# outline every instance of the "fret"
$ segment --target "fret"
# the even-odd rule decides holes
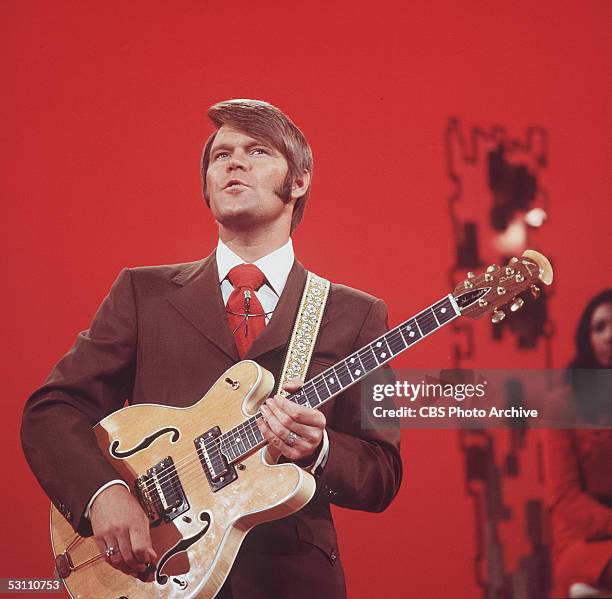
[[[386,340],[389,348],[393,355],[394,356],[398,354],[405,349],[406,349],[407,345],[403,337],[399,328],[395,328],[385,335]]]
[[[322,402],[328,399],[331,394],[328,389],[324,380],[320,377],[318,377],[312,380],[319,399],[321,403]]]
[[[418,330],[418,331],[422,338],[423,336],[423,335],[418,322],[417,318],[415,317],[413,320],[413,326],[415,326]]]
[[[302,387],[307,398],[309,406],[313,408],[320,404],[319,398],[313,385],[311,380]]]
[[[378,365],[378,363],[374,354],[369,346],[367,346],[358,351],[359,357],[363,366],[364,366],[366,373],[373,371]]]
[[[413,319],[404,323],[398,327],[408,347],[417,341],[422,338],[421,333],[415,320]]]
[[[432,310],[434,313],[438,321],[440,326],[445,324],[455,316],[455,312],[448,296],[433,306]]]
[[[425,336],[438,328],[438,326],[435,321],[435,317],[432,315],[429,309],[427,311],[423,312],[416,317],[416,321],[422,336]]]
[[[256,418],[262,415],[257,415],[247,420],[228,431],[223,435],[220,445],[221,450],[228,462],[233,462],[239,459],[259,444],[263,442],[264,438],[256,423]],[[215,461],[221,459],[220,455],[215,457],[213,464],[217,464],[219,471],[223,467],[222,462]]]
[[[352,383],[353,379],[350,373],[346,360],[344,360],[336,365],[334,368],[339,380],[343,387],[346,387]]]
[[[332,395],[337,393],[342,390],[342,386],[339,379],[335,373],[333,368],[329,368],[320,375],[325,378],[326,384],[329,390]]]
[[[243,424],[242,423],[233,429],[234,435],[232,441],[234,444],[235,450],[239,455],[245,452],[239,448],[241,443],[244,446],[244,438],[246,435]]]
[[[222,444],[223,453],[226,455],[227,460],[231,462],[231,461],[235,460],[236,456],[234,449],[232,445],[229,440],[230,439],[225,439],[225,440]],[[233,428],[232,431],[234,430]]]
[[[308,404],[308,400],[302,388],[287,398],[294,402],[302,406],[307,406]]]
[[[246,435],[248,443],[248,448],[250,449],[257,444],[255,438],[254,432],[250,420],[246,420],[244,424],[245,424],[244,428],[245,428]]]
[[[223,436],[222,434],[220,438],[219,436],[220,441],[220,445],[219,443],[221,454],[225,457],[226,461],[231,459],[229,455],[228,454],[227,448],[225,443],[223,440]]]
[[[364,367],[359,358],[358,352],[347,358],[346,362],[352,378],[355,380],[362,376],[364,373]]]
[[[371,350],[375,357],[379,365],[389,360],[393,355],[390,349],[384,336],[379,339],[373,342],[370,346]]]
[[[327,395],[328,397],[332,394],[330,390],[326,380],[325,379],[324,372],[317,375],[316,380],[316,382],[314,378],[313,380],[316,388],[319,386],[323,388],[323,393]]]
[[[249,423],[248,424],[247,429],[247,433],[249,444],[247,449],[250,450],[255,447],[263,440],[263,436],[262,436],[256,423],[254,417],[245,422]]]
[[[263,417],[260,412],[245,422],[249,424],[249,429],[253,438],[252,444],[250,448],[251,449],[260,443],[264,440],[264,438],[257,424],[257,419]]]
[[[239,458],[247,452],[249,448],[245,445],[245,440],[243,436],[241,435],[235,442],[235,447],[237,454],[238,458]]]

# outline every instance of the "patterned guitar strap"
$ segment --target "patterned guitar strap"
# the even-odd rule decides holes
[[[318,335],[328,296],[330,287],[329,281],[309,271],[306,282],[282,370],[278,382],[277,393],[286,396],[288,392],[281,390],[284,384],[297,377],[304,381],[305,379]]]

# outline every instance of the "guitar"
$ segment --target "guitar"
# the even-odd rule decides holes
[[[259,407],[274,389],[274,375],[248,359],[234,365],[223,374],[201,400],[189,408],[142,404],[126,407],[104,418],[93,430],[100,450],[129,486],[150,519],[152,544],[159,560],[142,577],[131,576],[114,569],[99,552],[93,537],[80,537],[53,505],[51,509],[51,535],[57,570],[72,598],[214,598],[223,584],[247,533],[260,523],[285,517],[304,507],[315,493],[315,479],[293,463],[272,464],[257,423]],[[514,312],[524,304],[518,294],[529,289],[537,297],[540,283],[551,285],[554,273],[548,260],[536,251],[526,250],[520,259],[514,258],[505,266],[490,265],[484,274],[469,276],[450,294],[305,383],[301,389],[286,398],[299,404],[316,409],[408,348],[463,314],[476,319],[493,310],[492,322],[500,322],[506,314],[499,308],[508,303]]]

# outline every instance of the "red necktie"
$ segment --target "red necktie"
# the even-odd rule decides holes
[[[227,276],[234,289],[227,301],[226,310],[229,325],[234,337],[240,358],[244,357],[254,340],[265,328],[265,316],[263,308],[255,293],[261,286],[265,279],[263,272],[253,264],[241,264],[231,269]]]

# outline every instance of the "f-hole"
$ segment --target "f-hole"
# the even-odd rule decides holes
[[[202,529],[194,535],[180,540],[176,545],[163,555],[157,566],[156,577],[157,582],[161,585],[165,585],[168,581],[169,576],[162,573],[163,568],[170,559],[179,553],[185,552],[205,535],[209,528],[211,523],[211,518],[209,513],[204,511],[199,514],[198,518],[202,523]]]

